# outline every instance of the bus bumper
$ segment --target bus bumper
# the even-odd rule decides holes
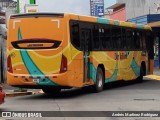
[[[7,72],[7,83],[12,86],[27,86],[31,88],[35,88],[36,85],[39,89],[42,86],[53,86],[58,87],[62,86],[63,88],[63,86],[72,87],[81,87],[83,84],[83,82],[78,82],[78,84],[75,84],[75,76],[71,71],[67,71],[67,72],[59,74],[50,75],[40,76],[36,75],[30,76],[32,75],[15,74]],[[80,79],[77,81],[83,81],[82,79],[82,75],[80,75],[78,79]]]

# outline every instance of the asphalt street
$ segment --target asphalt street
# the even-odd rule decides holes
[[[99,93],[93,93],[91,89],[89,88],[81,89],[63,90],[60,94],[56,95],[50,95],[42,93],[40,93],[32,95],[13,97],[6,97],[6,99],[5,103],[1,105],[0,110],[1,111],[160,111],[160,81],[158,80],[154,80],[145,78],[144,82],[142,83],[137,83],[133,81],[127,82],[117,82],[108,84],[105,86],[105,90]],[[146,118],[140,117],[142,118],[132,117],[127,118],[122,117],[118,118],[113,117],[101,118],[102,119],[109,120],[107,119],[116,120],[122,119],[125,120],[144,120],[149,119],[157,120],[160,118]],[[61,117],[59,118],[54,118],[57,119],[63,119],[67,120],[74,119],[74,117],[69,118],[67,117]],[[89,120],[86,118],[81,118],[81,117],[77,119]],[[93,118],[88,118],[90,119],[97,120],[97,117]],[[46,118],[48,119],[54,119],[52,118]]]

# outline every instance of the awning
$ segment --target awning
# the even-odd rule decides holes
[[[160,27],[160,21],[155,22],[149,23],[147,24],[151,27]]]

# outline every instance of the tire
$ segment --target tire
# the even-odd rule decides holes
[[[104,74],[101,68],[98,67],[96,77],[96,83],[94,87],[94,91],[97,93],[103,91],[104,85]]]
[[[44,93],[49,94],[56,94],[60,93],[61,89],[62,88],[44,88],[42,89]]]
[[[142,83],[143,82],[144,70],[142,66],[140,68],[140,75],[137,79],[138,84],[139,83]]]

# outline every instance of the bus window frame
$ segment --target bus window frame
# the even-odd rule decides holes
[[[82,21],[74,20],[70,20],[70,25],[69,25],[71,28],[71,22],[74,21],[72,22],[77,22],[79,25],[79,33],[80,47],[77,47],[73,42],[72,35],[70,32],[71,38],[71,42],[75,48],[81,51],[83,51],[81,45],[81,29],[90,29],[91,31],[91,36],[90,47],[90,51],[146,51],[147,49],[147,40],[146,36],[148,36],[144,33],[147,31],[152,32],[149,30],[145,30],[136,28],[132,28],[123,26],[112,25],[108,24],[97,23]],[[102,31],[99,30],[102,28],[106,28],[104,27],[109,27],[110,37],[110,39],[111,43],[110,43],[112,46],[111,48],[104,48],[102,44],[101,33]],[[143,34],[141,35],[144,35],[145,40],[146,44],[146,48],[141,47],[137,48],[136,48],[134,44],[131,44],[135,42],[134,37],[134,33],[135,35],[134,31],[138,31],[138,32]],[[121,46],[120,48],[116,47],[113,46],[113,44],[115,44],[113,38],[113,28],[116,27],[118,29],[120,29],[120,40]],[[96,48],[95,49],[94,42],[94,33],[93,31],[95,25],[98,29],[98,36],[95,37],[97,37],[99,42],[99,46]],[[132,32],[130,33],[131,37],[131,42],[127,42],[128,41],[127,36],[127,31],[128,31]],[[124,30],[125,32],[125,36],[122,31]],[[131,48],[127,47],[130,43],[130,47]],[[124,44],[126,43],[126,48],[123,46],[125,46]],[[70,27],[70,31],[71,33],[71,29]],[[104,36],[106,35],[105,33]],[[122,38],[124,37],[125,39]],[[124,42],[125,40],[125,43]],[[140,41],[139,42],[140,44]]]

